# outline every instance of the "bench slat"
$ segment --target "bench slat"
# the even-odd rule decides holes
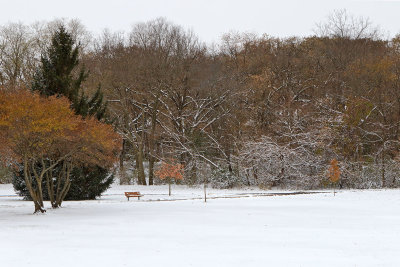
[[[139,200],[141,198],[139,197],[145,196],[139,193],[141,192],[125,192],[125,195],[128,199],[128,201],[130,197],[138,197]]]
[[[125,192],[125,195],[134,196],[141,195],[139,192]]]

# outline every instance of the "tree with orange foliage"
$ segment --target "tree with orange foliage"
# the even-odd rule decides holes
[[[84,119],[73,112],[70,108],[70,102],[65,98],[50,97],[46,98],[24,90],[11,93],[0,92],[0,141],[0,151],[7,151],[7,157],[3,156],[2,161],[6,161],[16,164],[22,161],[24,169],[24,179],[30,195],[35,205],[35,212],[44,212],[42,181],[46,179],[51,204],[53,208],[60,207],[70,187],[70,181],[69,176],[72,169],[77,164],[86,164],[93,163],[102,166],[111,166],[115,161],[120,147],[120,139],[110,125],[103,124],[92,118]],[[63,165],[61,174],[53,181],[52,171],[57,164]]]
[[[171,163],[170,163],[163,161],[160,168],[154,173],[162,180],[166,178],[169,186],[169,196],[171,196],[171,185],[172,179],[178,180],[182,180],[183,178],[183,165],[175,162],[174,160],[170,160]]]
[[[336,159],[332,159],[330,165],[330,166],[328,169],[327,175],[329,179],[334,185],[334,196],[335,194],[335,186],[338,181],[339,181],[341,172],[339,166],[338,167],[338,162]]]

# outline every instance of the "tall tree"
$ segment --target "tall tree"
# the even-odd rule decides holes
[[[106,106],[103,102],[103,96],[99,87],[95,94],[90,98],[84,95],[82,91],[82,84],[88,76],[88,72],[83,67],[77,70],[79,63],[79,45],[76,45],[72,36],[62,24],[53,35],[50,46],[41,58],[41,64],[34,76],[32,84],[32,90],[40,92],[41,95],[50,96],[54,95],[61,96],[65,96],[72,102],[72,107],[76,113],[83,116],[94,115],[99,119],[104,117]]]
[[[32,84],[32,90],[38,92],[44,96],[65,96],[71,101],[71,107],[77,115],[84,117],[94,116],[99,120],[105,120],[106,105],[103,100],[103,95],[99,87],[93,96],[89,97],[85,95],[82,89],[82,84],[88,76],[88,73],[84,67],[79,68],[79,45],[75,45],[75,40],[62,24],[53,34],[51,44],[44,53],[41,58],[41,63],[34,76]],[[113,181],[114,176],[110,174],[110,170],[105,169],[98,166],[82,166],[77,167],[72,171],[70,197],[76,199],[83,199],[92,198],[98,196],[108,188]],[[82,187],[95,189],[97,192],[87,192],[82,195]],[[19,185],[22,181],[18,181],[18,177],[16,174],[14,185]],[[58,168],[62,168],[61,162]],[[91,173],[95,175],[87,175]],[[20,190],[21,194],[24,191]]]

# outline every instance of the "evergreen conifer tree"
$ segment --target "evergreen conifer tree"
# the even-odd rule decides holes
[[[71,107],[75,113],[84,117],[89,116],[93,116],[100,120],[105,120],[106,106],[103,100],[103,95],[100,86],[92,97],[86,96],[82,90],[82,84],[88,76],[88,72],[83,67],[77,72],[76,70],[79,65],[79,46],[75,42],[64,26],[60,26],[54,34],[50,46],[41,58],[41,64],[34,76],[32,84],[32,91],[38,91],[41,95],[50,96],[54,95],[67,97],[71,102]],[[109,170],[96,166],[84,166],[86,167],[75,168],[71,173],[71,186],[66,199],[93,199],[101,195],[112,183],[114,179],[114,175]],[[25,182],[20,174],[24,170],[20,170],[14,174],[13,184],[16,191],[24,197],[28,197]],[[44,196],[48,195],[44,191]]]

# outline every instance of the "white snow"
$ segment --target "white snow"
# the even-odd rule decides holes
[[[5,195],[14,195],[11,185],[0,185],[0,266],[8,267],[37,266],[79,267],[84,266],[108,267],[115,266],[244,266],[257,266],[400,266],[400,190],[341,191],[334,196],[331,192],[306,195],[274,196],[257,196],[258,190],[210,190],[209,197],[237,196],[242,198],[222,198],[210,199],[205,203],[199,199],[203,193],[201,188],[173,186],[171,198],[167,195],[168,189],[164,186],[145,187],[141,186],[114,186],[100,200],[64,202],[63,208],[56,210],[49,209],[45,215],[32,215],[33,203]],[[128,202],[123,194],[124,191],[139,191],[146,196],[139,201],[132,199]],[[190,199],[171,201],[150,201],[159,200]]]

